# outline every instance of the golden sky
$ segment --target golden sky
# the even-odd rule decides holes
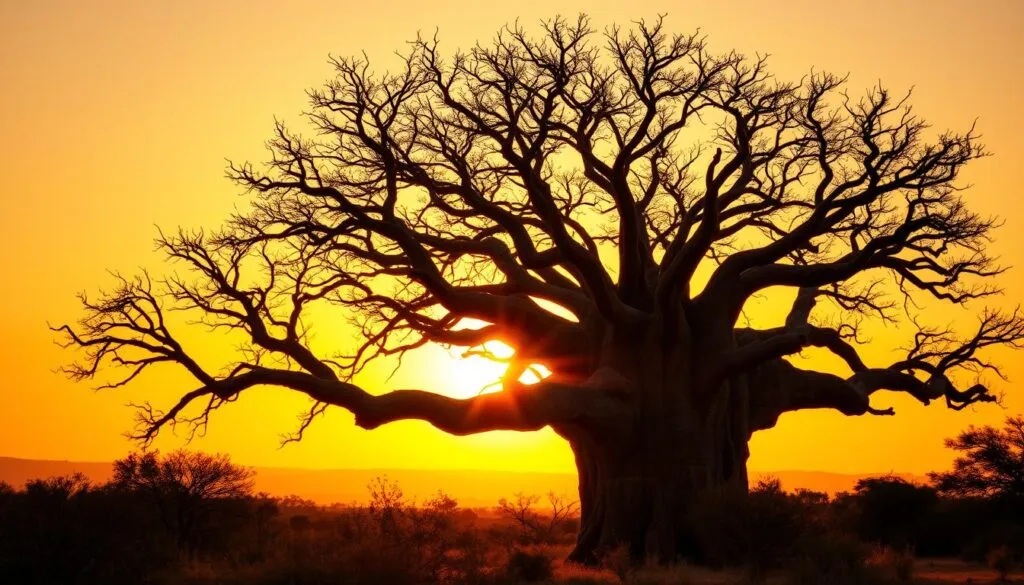
[[[811,69],[848,73],[853,93],[880,80],[897,91],[914,87],[914,108],[937,127],[963,129],[975,119],[993,156],[973,164],[966,172],[974,210],[1002,215],[1006,221],[993,247],[1007,264],[1024,264],[1024,202],[1019,179],[1024,158],[1024,2],[864,1],[853,3],[810,1],[657,1],[393,2],[225,0],[131,1],[56,1],[0,2],[0,360],[0,456],[103,461],[123,455],[131,446],[120,434],[132,426],[132,412],[124,403],[146,396],[171,398],[174,380],[152,376],[130,389],[98,394],[51,371],[72,357],[55,346],[45,323],[77,318],[76,293],[109,283],[105,270],[159,266],[151,245],[156,226],[214,227],[240,201],[237,188],[224,179],[225,159],[263,161],[274,117],[296,121],[306,104],[304,90],[329,78],[327,56],[366,53],[382,70],[418,31],[438,31],[447,50],[487,40],[503,23],[587,12],[598,27],[667,13],[669,29],[706,31],[714,48],[770,53],[773,72],[794,79]],[[312,426],[304,442],[279,448],[279,435],[293,430],[306,399],[280,390],[255,390],[214,416],[210,432],[192,446],[231,454],[240,463],[263,466],[469,468],[572,471],[569,448],[550,432],[452,438],[420,422],[403,422],[369,432],[355,428],[348,414],[337,409]],[[878,395],[876,406],[896,406],[897,417],[849,418],[825,411],[784,415],[777,428],[756,435],[752,443],[752,469],[808,469],[847,472],[922,472],[947,465],[951,459],[941,440],[971,423],[990,424],[1024,410],[1024,354],[1003,358],[1007,375],[1005,409],[990,405],[955,414],[938,403],[927,409],[902,396]],[[451,366],[441,350],[417,357],[392,384],[469,392],[488,365]],[[1024,298],[1024,265],[1003,277],[1006,307]],[[168,435],[158,445],[169,449],[182,441]]]

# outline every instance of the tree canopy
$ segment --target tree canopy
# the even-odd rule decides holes
[[[116,288],[82,300],[86,314],[78,324],[57,327],[68,344],[85,350],[68,372],[74,379],[92,379],[106,364],[124,368],[106,387],[125,386],[154,365],[178,365],[196,380],[174,405],[142,405],[137,438],[147,441],[175,421],[201,429],[212,412],[252,386],[275,385],[305,393],[314,401],[298,433],[330,405],[346,408],[365,429],[402,419],[420,419],[452,434],[553,427],[577,446],[583,438],[637,435],[635,421],[660,411],[682,420],[717,421],[716,439],[743,445],[751,432],[772,426],[783,411],[829,407],[847,414],[893,414],[871,403],[876,390],[903,391],[925,404],[938,399],[955,409],[997,399],[982,383],[955,385],[955,372],[997,371],[983,354],[990,346],[1022,344],[1024,323],[1019,313],[981,308],[978,328],[966,335],[920,323],[914,309],[922,298],[961,305],[999,293],[994,280],[1004,269],[986,249],[998,220],[971,211],[960,175],[966,164],[986,155],[975,130],[935,132],[911,110],[908,99],[880,86],[851,94],[840,76],[815,71],[794,82],[773,77],[765,57],[713,51],[701,34],[671,34],[661,19],[597,31],[583,18],[545,20],[535,34],[518,25],[503,28],[490,42],[445,56],[436,38],[419,37],[406,47],[400,68],[379,74],[362,58],[333,58],[335,77],[309,93],[311,136],[276,123],[267,164],[232,163],[228,174],[248,192],[248,206],[216,230],[162,232],[158,247],[183,270],[162,277],[120,276]],[[423,390],[367,391],[352,379],[371,361],[437,342],[485,354],[490,341],[501,341],[515,350],[501,391],[461,400]],[[238,358],[215,367],[198,360],[166,316],[181,310],[203,325],[232,331],[244,344]],[[860,355],[859,323],[872,319],[918,327],[909,348],[889,364],[869,365]],[[326,354],[309,343],[313,314],[323,307],[351,319],[359,330],[359,345],[343,355]],[[760,330],[737,325],[748,299],[775,286],[787,288],[795,300],[784,323]],[[837,355],[850,370],[846,376],[798,368],[784,360],[812,346]],[[521,374],[536,363],[552,373],[534,385],[520,382]]]
[[[992,426],[972,427],[945,442],[948,447],[962,453],[955,461],[951,471],[931,473],[931,477],[940,491],[960,497],[989,497],[1012,498],[1024,501],[1024,416],[1007,417],[1002,429]]]

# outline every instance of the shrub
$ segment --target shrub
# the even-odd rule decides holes
[[[885,574],[890,575],[900,582],[906,583],[912,580],[916,558],[913,549],[909,547],[894,548],[887,546],[880,546],[867,560],[868,566],[872,567]]]
[[[762,581],[770,571],[778,569],[800,554],[804,540],[808,539],[816,514],[821,515],[820,504],[813,498],[805,495],[797,496],[785,493],[777,479],[768,479],[757,483],[748,494],[729,492],[717,492],[704,495],[691,514],[691,529],[696,551],[694,561],[716,567],[743,566],[748,570],[750,582]]]
[[[866,585],[877,581],[876,574],[866,565],[867,555],[864,545],[849,536],[828,532],[806,541],[803,550],[784,567],[790,578],[789,585]]]
[[[601,552],[600,557],[600,561],[601,567],[617,576],[621,581],[625,582],[632,571],[633,567],[633,561],[629,547],[623,544],[606,550]]]
[[[506,574],[509,578],[530,583],[540,582],[551,578],[553,574],[553,563],[549,557],[541,552],[522,549],[515,549],[509,557],[506,566]]]
[[[548,510],[544,512],[536,510],[535,506],[540,500],[540,496],[517,493],[512,500],[503,498],[498,501],[498,512],[515,528],[516,534],[515,540],[521,545],[554,544],[562,541],[571,542],[575,536],[575,519],[579,510],[579,502],[550,491],[547,495]]]
[[[861,538],[868,542],[874,542],[893,547],[917,546],[922,537],[928,519],[937,506],[938,500],[935,490],[929,487],[916,485],[895,476],[860,479],[856,486],[856,506],[858,514],[858,527]]]

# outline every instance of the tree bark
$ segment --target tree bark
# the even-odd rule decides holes
[[[616,343],[601,361],[634,383],[632,390],[634,417],[624,436],[597,436],[574,427],[556,427],[573,448],[578,471],[581,524],[576,545],[569,560],[593,565],[608,550],[625,546],[634,560],[655,559],[663,563],[681,558],[701,558],[701,527],[693,520],[695,507],[707,496],[732,490],[745,493],[747,486],[746,470],[748,429],[745,384],[732,382],[711,392],[702,392],[693,368],[703,351],[693,351],[685,339],[668,340],[656,334],[632,337],[633,344]]]
[[[664,448],[653,451],[629,447],[611,449],[588,440],[571,442],[579,474],[579,494],[581,505],[581,525],[576,545],[569,558],[573,561],[590,564],[595,563],[603,552],[624,545],[635,560],[653,558],[665,562],[684,557],[697,560],[701,557],[701,527],[693,520],[693,510],[708,496],[730,491],[741,493],[746,490],[746,441],[736,448],[715,425],[695,425],[691,430],[664,437]]]

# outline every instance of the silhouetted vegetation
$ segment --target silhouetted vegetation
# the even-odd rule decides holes
[[[549,493],[544,506],[538,496],[517,494],[489,509],[464,509],[442,491],[420,503],[409,499],[398,484],[383,476],[369,483],[366,506],[322,506],[295,496],[279,498],[253,492],[253,473],[220,455],[181,451],[169,454],[134,453],[116,462],[113,480],[96,486],[79,474],[35,480],[18,489],[0,482],[0,574],[5,582],[29,585],[88,584],[402,584],[497,585],[524,583],[703,583],[709,566],[718,582],[852,585],[934,581],[914,579],[942,558],[970,561],[992,579],[1009,579],[1024,555],[1024,515],[1007,514],[1021,499],[1000,476],[974,474],[971,478],[990,477],[999,489],[949,490],[946,474],[934,474],[936,486],[918,485],[893,476],[861,480],[853,491],[832,496],[807,490],[787,492],[776,478],[760,481],[747,494],[723,493],[707,496],[690,516],[702,528],[687,564],[664,567],[637,564],[627,545],[602,549],[599,568],[585,568],[562,561],[574,546],[579,519],[575,500]],[[978,437],[986,437],[986,449],[969,451],[975,459],[1006,451],[1016,435],[989,428],[971,429],[949,445],[956,449]],[[960,461],[953,474],[967,467]]]
[[[573,520],[578,518],[578,502],[550,491],[547,495],[548,510],[542,511],[537,509],[537,505],[540,500],[540,496],[517,493],[512,500],[503,498],[498,501],[499,513],[518,527],[518,539],[521,544],[552,544],[572,537],[575,533],[578,523]]]
[[[929,474],[938,489],[951,495],[974,497],[992,497],[1007,501],[1024,499],[1024,415],[1007,418],[1002,430],[991,427],[976,428],[972,427],[955,438],[945,441],[948,447],[964,454],[955,461],[953,471]]]
[[[917,485],[893,476],[859,480],[855,489],[855,500],[857,524],[857,534],[865,541],[878,543],[883,546],[901,549],[916,546],[924,540],[926,531],[934,526],[929,526],[928,519],[937,505],[937,497],[933,488]]]
[[[244,519],[245,505],[249,503],[252,495],[254,472],[231,463],[227,456],[183,451],[178,451],[165,457],[153,452],[131,455],[114,463],[114,476],[111,486],[140,498],[159,518],[166,531],[176,543],[179,551],[191,557],[202,547],[209,548],[219,540],[210,534],[212,525],[225,526]]]

